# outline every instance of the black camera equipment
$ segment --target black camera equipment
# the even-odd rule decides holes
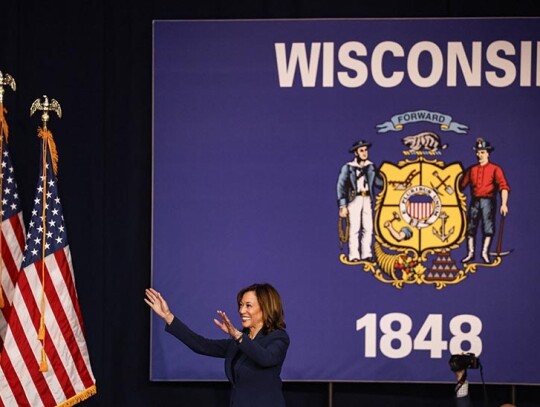
[[[476,357],[474,353],[466,353],[468,354],[452,355],[449,361],[449,364],[452,371],[455,372],[468,369],[477,369],[482,366],[478,357]]]
[[[463,372],[456,385],[455,390],[456,394],[458,393],[459,389],[463,386],[467,379],[467,369],[479,369],[484,391],[484,397],[485,401],[484,404],[487,405],[488,400],[487,391],[484,380],[483,373],[483,367],[478,357],[473,353],[468,353],[464,354],[459,354],[451,355],[449,362],[450,368],[453,372]]]

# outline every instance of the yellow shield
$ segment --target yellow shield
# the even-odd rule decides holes
[[[413,161],[402,161],[397,164],[386,162],[379,169],[384,181],[383,189],[377,198],[376,207],[375,234],[377,241],[386,247],[396,250],[412,250],[421,256],[428,251],[456,248],[464,240],[466,223],[465,210],[465,195],[459,190],[458,182],[463,170],[461,163],[454,163],[446,166],[444,162],[420,157]]]

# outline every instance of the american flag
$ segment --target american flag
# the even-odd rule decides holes
[[[43,139],[41,167],[31,218],[27,229],[23,260],[13,297],[13,305],[9,317],[3,352],[0,357],[0,406],[29,406],[34,407],[71,406],[97,393],[84,334],[83,322],[76,291],[71,257],[58,189],[57,180],[54,172],[50,146],[52,135],[47,129],[40,129],[40,135]]]
[[[424,220],[430,217],[433,212],[433,199],[427,195],[413,195],[409,200],[407,207],[407,213],[414,219],[420,220]]]
[[[7,327],[7,319],[11,305],[15,285],[22,261],[24,242],[24,227],[22,211],[14,172],[10,157],[8,146],[5,139],[0,135],[1,168],[0,189],[1,211],[1,233],[0,248],[1,252],[0,273],[0,301],[3,306],[0,310],[0,352],[2,349]]]

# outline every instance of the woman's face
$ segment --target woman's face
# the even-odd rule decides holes
[[[252,329],[255,328],[262,328],[263,324],[263,314],[262,309],[259,304],[256,295],[254,291],[248,291],[243,295],[239,305],[239,312],[241,319],[243,327]]]

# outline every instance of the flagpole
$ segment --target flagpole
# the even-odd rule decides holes
[[[16,84],[14,79],[8,74],[4,75],[0,70],[0,157],[3,157],[3,153],[4,139],[7,143],[9,132],[9,130],[5,116],[7,112],[3,105],[4,87],[6,85],[11,87],[14,92],[16,88]],[[0,309],[5,307],[4,297],[1,283],[3,276],[4,263],[2,255],[2,239],[0,235],[0,256],[2,258],[0,262]],[[2,201],[3,195],[3,177],[0,177],[0,202]],[[3,218],[2,212],[0,210],[0,225],[2,224]]]
[[[40,366],[40,371],[45,373],[48,369],[45,348],[45,267],[47,227],[46,216],[47,182],[47,157],[48,151],[51,155],[51,162],[54,164],[52,170],[55,176],[57,172],[57,157],[55,145],[52,133],[47,127],[47,123],[50,118],[48,111],[55,111],[60,119],[61,117],[61,111],[60,104],[53,98],[50,103],[48,97],[44,95],[44,103],[41,103],[40,99],[36,99],[33,103],[30,110],[30,117],[34,112],[38,110],[42,111],[42,127],[38,127],[38,135],[42,140],[42,192],[42,209],[41,224],[42,230],[41,249],[42,253],[40,262],[41,268],[41,275],[42,285],[40,307],[40,324],[38,334],[38,338],[42,345],[42,358]]]

